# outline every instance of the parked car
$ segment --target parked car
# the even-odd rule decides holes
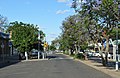
[[[79,53],[83,54],[85,52],[80,52],[82,51],[78,52]]]
[[[31,56],[37,56],[38,54],[38,52],[36,50],[35,52],[31,52]]]
[[[93,56],[100,57],[101,55],[98,51],[94,53],[93,52]],[[112,58],[112,55],[108,53],[108,58]],[[103,51],[102,56],[105,57],[105,53]]]
[[[19,55],[19,60],[25,60],[26,57],[24,57],[26,56],[22,53],[17,54]]]
[[[94,53],[92,52],[87,52],[87,56],[93,56]]]
[[[97,51],[93,53],[93,56],[98,57],[100,57],[101,56],[99,52],[100,51]]]
[[[38,58],[38,52],[40,53],[40,58],[42,58],[42,52],[37,51],[31,51],[30,53],[30,57],[33,58]]]
[[[112,55],[108,53],[108,58],[112,58]],[[105,57],[105,53],[104,52],[102,53],[103,57]]]

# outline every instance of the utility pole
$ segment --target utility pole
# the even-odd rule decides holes
[[[116,25],[116,71],[120,70],[119,69],[119,65],[118,56],[118,25]],[[118,17],[120,14],[120,3],[118,1]],[[117,0],[115,0],[115,1],[116,1]],[[118,18],[118,20],[119,20],[119,19]]]
[[[41,35],[39,30],[38,35],[38,59],[40,59],[40,37]]]

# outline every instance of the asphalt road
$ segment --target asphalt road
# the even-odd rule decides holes
[[[60,54],[55,54],[57,55],[52,55],[48,57],[51,59],[47,60],[33,61],[22,62],[12,65],[5,67],[0,69],[0,78],[112,78],[112,77],[92,68],[84,64],[67,57]]]

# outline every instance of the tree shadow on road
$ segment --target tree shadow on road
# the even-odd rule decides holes
[[[0,68],[3,68],[17,63],[22,62],[18,60],[19,61],[5,61],[5,62],[0,64]]]
[[[99,63],[101,64],[97,64],[94,66],[100,67],[104,67],[102,64],[102,60],[99,58],[97,57],[93,57],[88,59],[93,63]],[[116,65],[115,61],[108,61],[108,63],[106,67],[106,69],[115,69],[115,63]],[[119,69],[120,67],[120,61],[119,63]]]
[[[51,59],[58,58],[58,56],[47,56],[48,59]]]
[[[0,60],[0,68],[3,68],[17,63],[21,62],[21,60],[19,60],[19,56],[15,55],[11,56],[9,56],[4,59],[4,61]]]

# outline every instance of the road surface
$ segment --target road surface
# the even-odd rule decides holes
[[[16,64],[11,65],[0,69],[0,78],[113,78],[108,75],[103,73],[88,66],[84,64],[74,60],[61,54],[56,54],[49,56],[50,59],[49,60],[45,60],[33,61],[20,62]]]

